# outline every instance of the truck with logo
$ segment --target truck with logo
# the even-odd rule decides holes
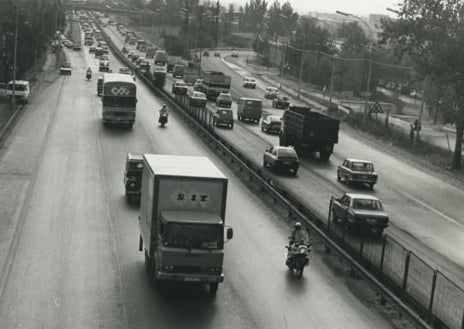
[[[136,112],[136,105],[137,101],[136,96],[136,84],[130,75],[117,73],[106,73],[103,78],[102,93],[102,121],[105,126],[111,123],[124,125],[131,128],[135,122]]]
[[[334,144],[338,142],[339,120],[331,117],[321,112],[316,111],[309,107],[290,106],[284,113],[282,118],[281,133],[280,131],[279,142],[280,146],[294,146],[295,150],[301,155],[310,152],[319,152],[320,160],[328,160],[333,151]]]
[[[166,74],[167,74],[165,66],[153,66],[152,69],[153,69],[152,74],[152,81],[154,85],[160,88],[163,88],[165,84],[166,78]]]
[[[173,281],[208,285],[210,293],[214,295],[217,291],[219,283],[223,282],[224,278],[223,270],[224,244],[233,237],[233,229],[225,225],[226,204],[228,180],[220,170],[206,157],[148,154],[143,154],[142,184],[139,223],[140,236],[139,250],[144,251],[146,272],[151,276],[157,287],[165,281]]]
[[[205,93],[208,99],[215,101],[219,94],[223,92],[225,93],[229,92],[231,84],[231,78],[229,75],[225,75],[223,72],[217,71],[204,71],[203,76],[202,75],[203,80],[202,85]]]

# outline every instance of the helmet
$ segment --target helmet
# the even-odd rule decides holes
[[[297,230],[300,230],[302,226],[301,222],[297,222],[294,224],[294,228]]]

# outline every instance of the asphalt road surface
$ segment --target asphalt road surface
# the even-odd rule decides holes
[[[65,50],[74,71],[71,76],[56,76],[44,84],[43,90],[34,97],[1,152],[1,209],[5,219],[1,222],[0,275],[0,316],[2,329],[19,328],[255,328],[390,328],[391,324],[375,311],[372,302],[359,297],[360,293],[356,287],[347,284],[345,274],[327,265],[322,253],[315,252],[311,264],[300,281],[286,271],[283,256],[289,227],[254,194],[247,189],[209,148],[205,147],[176,115],[172,114],[166,128],[159,128],[156,122],[160,101],[139,82],[138,87],[137,119],[133,129],[104,128],[101,123],[101,100],[96,95],[96,73],[91,81],[84,80],[85,68],[91,66],[94,72],[98,71],[97,62],[84,47],[82,52]],[[138,251],[138,207],[126,204],[124,196],[123,177],[125,157],[128,152],[200,155],[209,156],[230,179],[226,219],[234,228],[236,237],[226,246],[225,263],[225,282],[221,284],[216,298],[210,298],[202,287],[173,285],[160,292],[156,291],[144,271],[143,254]],[[110,62],[113,69],[119,65],[111,55]]]
[[[373,194],[383,201],[385,209],[390,216],[390,226],[386,231],[405,246],[413,250],[429,263],[433,264],[451,277],[464,283],[464,255],[457,245],[464,245],[464,221],[461,204],[464,199],[464,190],[451,185],[392,154],[387,153],[370,144],[368,139],[361,140],[341,130],[334,152],[328,163],[320,162],[315,156],[303,160],[297,178],[280,175],[273,175],[273,179],[281,186],[290,191],[322,218],[326,218],[331,196],[340,197],[344,192]],[[236,122],[233,130],[223,129],[215,129],[218,133],[258,165],[262,165],[262,153],[271,145],[278,145],[278,137],[261,132],[260,125]],[[257,89],[246,89],[242,87],[243,78],[249,75],[246,69],[233,63],[236,59],[229,58],[230,52],[222,52],[220,57],[202,57],[202,64],[204,69],[221,71],[233,77],[231,91],[234,96],[250,97],[263,99],[263,110],[270,114],[281,115],[283,111],[272,108],[271,101],[264,99],[264,88],[268,85],[258,79]],[[349,186],[336,180],[336,168],[346,157],[372,160],[379,175],[379,180],[373,192],[358,186]],[[124,41],[114,27],[108,25],[106,29],[116,44],[122,48]],[[169,93],[174,80],[169,74],[165,88]],[[247,54],[241,52],[238,61],[243,61]],[[236,102],[232,107],[236,114]]]

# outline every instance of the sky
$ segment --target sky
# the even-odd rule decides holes
[[[337,10],[358,15],[362,15],[366,16],[369,14],[382,14],[391,15],[393,14],[385,9],[388,7],[397,9],[398,8],[397,4],[403,1],[395,0],[288,0],[294,9],[298,12],[304,14],[313,11],[328,13],[333,13]],[[225,2],[243,5],[250,1],[247,0],[226,0]],[[272,4],[275,0],[267,0],[268,4]],[[279,0],[282,5],[287,0]]]

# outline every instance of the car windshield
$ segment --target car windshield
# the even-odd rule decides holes
[[[294,150],[292,149],[279,149],[277,152],[277,153],[279,157],[292,158],[296,159],[297,157]]]
[[[232,111],[226,110],[220,110],[219,112],[221,116],[225,116],[230,117],[232,116]]]
[[[354,162],[351,164],[351,168],[353,171],[366,172],[373,172],[374,170],[373,164],[372,163],[364,162]]]
[[[220,97],[222,100],[231,100],[231,96],[228,94],[221,94]]]
[[[188,248],[211,249],[222,248],[223,242],[223,237],[222,226],[218,225],[206,224],[175,223],[167,223],[164,229],[163,238],[164,245],[169,247]]]
[[[368,199],[354,199],[353,202],[353,209],[362,210],[366,210],[383,211],[382,203],[378,200]]]
[[[276,123],[280,123],[280,117],[276,116],[269,116],[268,119],[270,122],[274,123],[278,122]]]
[[[182,82],[176,82],[176,86],[179,87],[186,87],[186,84]]]
[[[261,109],[261,101],[257,100],[248,100],[247,99],[246,104],[248,108],[257,109]]]
[[[62,63],[61,66],[63,68],[70,68],[70,63]]]
[[[289,100],[289,98],[285,96],[281,96],[280,99],[280,100],[287,101]]]

